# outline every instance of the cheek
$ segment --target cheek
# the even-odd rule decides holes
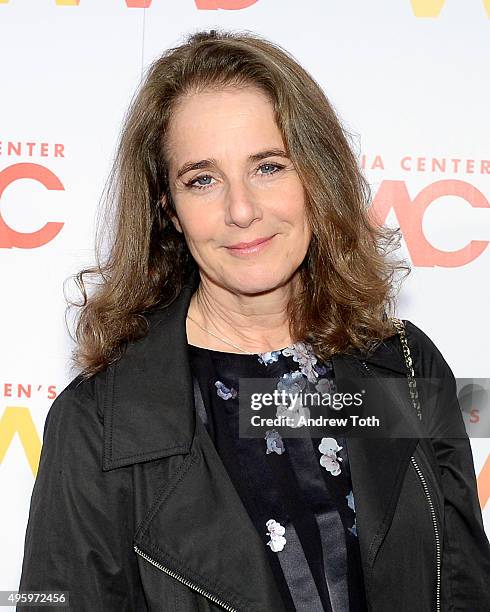
[[[282,211],[278,211],[282,215],[283,219],[290,223],[294,227],[296,232],[305,233],[309,233],[306,206],[303,190],[297,188],[296,193],[292,192],[284,193],[282,199],[283,206],[281,206]]]
[[[198,243],[206,241],[216,235],[216,230],[215,223],[211,215],[207,212],[203,210],[192,210],[189,206],[184,213],[182,211],[179,217],[181,226],[188,241]]]
[[[305,207],[298,207],[294,212],[294,218],[291,222],[294,228],[293,232],[294,238],[298,252],[302,251],[308,247],[311,240],[312,234],[306,212]]]

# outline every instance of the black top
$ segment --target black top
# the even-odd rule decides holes
[[[238,493],[251,519],[264,543],[271,566],[287,610],[307,612],[367,612],[356,528],[355,510],[345,438],[312,438],[303,432],[302,437],[282,437],[275,429],[268,430],[264,439],[239,437],[239,378],[260,378],[271,377],[277,379],[276,388],[292,391],[293,387],[320,393],[336,390],[332,361],[319,362],[308,344],[297,343],[282,350],[252,355],[224,352],[188,345],[194,382],[197,410],[207,429]]]

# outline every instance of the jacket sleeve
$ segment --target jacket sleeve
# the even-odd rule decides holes
[[[437,400],[428,404],[431,408],[422,415],[429,432],[440,472],[444,498],[444,523],[442,569],[442,586],[444,598],[448,603],[448,612],[482,612],[490,610],[490,545],[484,529],[482,515],[478,497],[476,478],[471,447],[459,403],[455,378],[451,369],[438,349],[429,337],[413,323],[406,321],[407,337],[410,348],[414,355],[414,368],[416,376],[433,380],[437,390]]]
[[[132,489],[130,468],[121,468],[106,472],[102,472],[103,426],[93,391],[94,385],[89,381],[79,382],[76,378],[53,402],[45,421],[40,462],[31,497],[19,591],[67,591],[69,595],[69,608],[49,606],[49,610],[68,609],[83,612],[133,612],[147,609],[145,602],[132,543],[133,529]],[[17,610],[28,612],[32,608],[18,603]]]

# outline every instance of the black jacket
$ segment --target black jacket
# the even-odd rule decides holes
[[[147,337],[130,344],[121,359],[89,380],[74,379],[52,404],[45,422],[39,471],[33,488],[19,591],[68,590],[72,612],[206,612],[224,610],[247,612],[281,612],[283,608],[263,544],[246,511],[203,424],[195,412],[192,379],[187,353],[185,319],[193,288],[188,284],[172,304],[149,315],[150,328]],[[347,443],[357,515],[357,529],[370,612],[489,612],[490,546],[484,532],[471,451],[457,399],[453,373],[434,344],[417,326],[405,321],[416,374],[420,377],[439,377],[445,381],[434,407],[421,406],[433,443],[424,436],[386,439],[347,438]],[[338,391],[346,378],[368,372],[373,376],[405,377],[406,371],[399,339],[396,334],[384,341],[369,358],[357,353],[332,357]],[[386,395],[387,407],[414,412],[407,392]],[[460,437],[444,438],[451,427]]]

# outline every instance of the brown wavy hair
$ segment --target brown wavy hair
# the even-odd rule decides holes
[[[394,332],[388,314],[394,311],[398,271],[411,272],[405,260],[395,261],[389,256],[400,244],[400,228],[386,228],[369,215],[371,200],[370,187],[360,168],[351,144],[352,137],[342,124],[330,102],[314,78],[282,47],[248,31],[210,30],[188,34],[183,44],[169,49],[151,64],[127,111],[113,165],[104,190],[103,223],[98,220],[96,236],[96,264],[72,276],[83,297],[79,302],[69,301],[68,309],[76,307],[73,363],[81,369],[82,376],[88,378],[119,358],[128,342],[141,338],[148,332],[147,313],[172,301],[197,268],[183,237],[175,228],[170,217],[175,211],[168,183],[166,136],[173,111],[182,97],[205,90],[252,85],[258,87],[269,97],[287,150],[305,189],[307,213],[313,236],[300,270],[301,292],[288,305],[291,339],[311,342],[317,355],[324,359],[339,351],[348,352],[352,347],[369,351]],[[160,204],[164,195],[168,209]]]

